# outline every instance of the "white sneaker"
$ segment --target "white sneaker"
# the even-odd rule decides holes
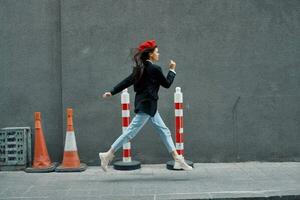
[[[106,173],[109,164],[111,160],[112,161],[114,157],[114,155],[106,152],[102,153],[100,151],[99,156],[99,157],[101,161],[101,167]]]
[[[183,156],[179,156],[175,158],[174,167],[172,168],[177,169],[182,169],[188,171],[190,171],[194,169],[186,163]]]
[[[180,166],[179,162],[175,159],[174,162],[174,164],[173,168],[176,169],[182,169]]]

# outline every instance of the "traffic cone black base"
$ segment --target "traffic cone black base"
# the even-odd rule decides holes
[[[51,164],[49,167],[45,168],[35,168],[29,167],[24,170],[25,172],[30,173],[43,173],[54,172],[56,168],[58,165],[58,163],[54,163],[56,162],[52,163]]]
[[[55,171],[58,172],[81,172],[86,170],[87,169],[87,165],[84,163],[80,163],[80,167],[78,168],[66,168],[61,165],[56,168]]]
[[[133,170],[140,169],[141,167],[141,163],[138,161],[133,160],[130,162],[116,161],[113,165],[114,169],[119,170],[124,170],[128,171],[129,170]]]

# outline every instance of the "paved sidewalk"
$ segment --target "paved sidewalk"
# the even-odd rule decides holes
[[[251,162],[245,163],[196,163],[195,168],[192,172],[178,171],[170,171],[165,168],[165,164],[153,165],[142,165],[142,169],[133,171],[116,171],[110,166],[109,170],[106,174],[98,167],[89,167],[86,172],[78,173],[58,173],[36,174],[28,174],[22,171],[12,172],[0,171],[0,199],[49,199],[58,200],[63,199],[70,200],[72,199],[77,200],[93,199],[126,200],[141,199],[145,200],[172,199],[229,199],[247,197],[262,197],[256,199],[300,199],[300,162],[269,163]]]

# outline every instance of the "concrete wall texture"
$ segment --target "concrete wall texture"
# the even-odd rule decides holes
[[[130,50],[146,39],[157,39],[161,59],[158,63],[166,74],[168,59],[174,59],[177,64],[175,81],[169,89],[160,88],[159,112],[174,135],[174,123],[173,94],[177,86],[181,86],[184,96],[184,125],[186,158],[195,162],[269,161],[300,161],[300,37],[300,0],[267,0],[227,0],[223,1],[211,0],[130,0],[126,1],[118,0],[109,1],[99,0],[0,0],[0,98],[0,127],[15,126],[34,126],[33,115],[34,111],[41,111],[44,131],[49,152],[52,159],[59,162],[62,158],[66,126],[66,108],[70,107],[74,108],[74,125],[78,150],[82,162],[92,165],[99,165],[98,152],[106,150],[121,133],[121,115],[119,94],[107,100],[101,99],[100,95],[114,86],[131,72]],[[132,141],[133,158],[144,163],[163,163],[171,159],[165,147],[152,126],[148,123]],[[129,91],[133,105],[134,92],[132,86]],[[116,156],[121,157],[121,149]]]

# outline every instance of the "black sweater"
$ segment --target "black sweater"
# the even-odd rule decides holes
[[[139,81],[135,82],[133,73],[126,78],[118,84],[110,91],[113,96],[118,93],[132,85],[134,85],[134,91],[136,92],[134,105],[135,105],[134,113],[138,113],[140,111],[148,114],[152,117],[154,116],[157,110],[157,100],[159,99],[158,94],[159,89],[160,85],[166,88],[170,87],[176,75],[177,74],[170,70],[167,75],[167,77],[165,77],[160,66],[153,64],[149,61],[145,61],[145,68],[142,76]]]

